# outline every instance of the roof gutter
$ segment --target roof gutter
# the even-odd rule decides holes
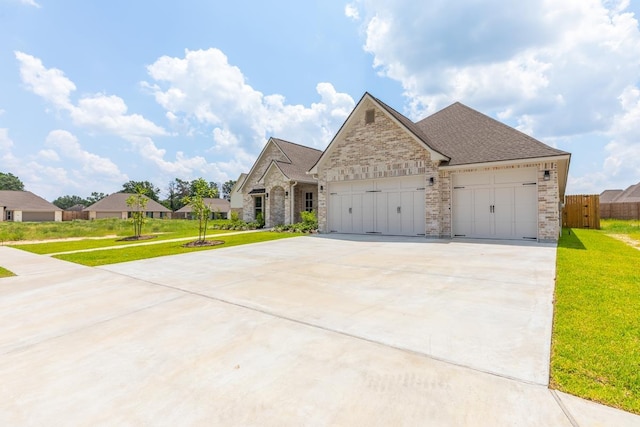
[[[474,168],[491,167],[512,164],[518,164],[537,163],[549,161],[565,160],[568,162],[570,159],[570,154],[564,154],[555,156],[531,158],[525,159],[519,159],[499,161],[489,162],[472,163],[456,165],[445,165],[439,166],[440,169],[445,170],[457,170]]]

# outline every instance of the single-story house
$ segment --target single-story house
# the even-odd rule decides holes
[[[365,93],[325,150],[309,168],[303,188],[313,196],[312,208],[317,211],[320,231],[324,233],[342,233],[423,236],[435,238],[483,238],[546,241],[557,242],[561,229],[561,207],[568,176],[570,153],[553,148],[521,132],[460,103],[455,103],[417,122],[413,122],[369,93]],[[290,204],[291,212],[280,213],[281,196],[271,198],[279,186],[285,190],[285,202],[296,180],[287,180],[281,158],[289,159],[279,140],[271,137],[243,185],[245,219],[250,219],[259,211],[265,211],[266,226],[291,221],[302,206]],[[261,204],[257,199],[262,197],[270,202]]]
[[[322,151],[276,138],[270,138],[254,164],[240,188],[243,198],[243,219],[248,222],[257,220],[259,216],[263,217],[266,227],[272,227],[276,225],[300,222],[300,212],[317,210],[318,199],[318,180],[306,173],[322,155]]]
[[[236,181],[230,192],[229,198],[231,211],[237,213],[239,218],[243,218],[243,196],[240,190],[247,176],[246,172],[241,174]]]
[[[640,182],[623,190],[619,189],[613,190],[606,190],[601,193],[599,197],[600,211],[600,218],[628,219],[640,219]]]
[[[89,212],[89,220],[109,218],[115,218],[126,219],[131,217],[131,212],[136,210],[128,206],[126,200],[133,194],[127,193],[114,193],[83,209],[83,212]],[[147,199],[147,203],[145,211],[147,217],[152,218],[171,218],[171,210],[146,196],[142,196]]]
[[[210,208],[211,212],[210,219],[228,219],[230,216],[230,203],[228,200],[216,198],[203,198],[204,204]],[[192,210],[192,205],[188,204],[173,213],[173,218],[182,219],[193,219]]]
[[[19,222],[36,221],[40,222],[45,221],[62,221],[62,210],[56,206],[42,198],[28,191],[22,191],[0,190],[0,221],[10,221]]]

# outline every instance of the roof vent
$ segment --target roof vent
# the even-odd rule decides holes
[[[370,109],[365,111],[365,124],[367,124],[374,123],[375,117],[375,111],[374,109]]]

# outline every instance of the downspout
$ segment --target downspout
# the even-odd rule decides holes
[[[299,183],[295,180],[292,185],[290,187],[290,224],[294,224],[295,222],[295,217],[294,213],[295,209],[295,198],[294,193],[295,195],[294,187]]]

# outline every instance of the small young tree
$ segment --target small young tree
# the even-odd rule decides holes
[[[199,221],[199,231],[198,242],[204,242],[206,239],[206,231],[209,218],[211,214],[211,207],[205,203],[204,198],[212,198],[214,195],[214,190],[203,178],[199,178],[191,182],[192,188],[192,193],[183,199],[185,204],[190,204],[192,208],[192,213]]]
[[[134,228],[134,236],[139,239],[142,234],[142,227],[145,221],[145,211],[149,199],[145,196],[145,187],[140,186],[136,188],[136,193],[133,194],[126,199],[127,206],[132,209],[131,213],[131,217]]]

